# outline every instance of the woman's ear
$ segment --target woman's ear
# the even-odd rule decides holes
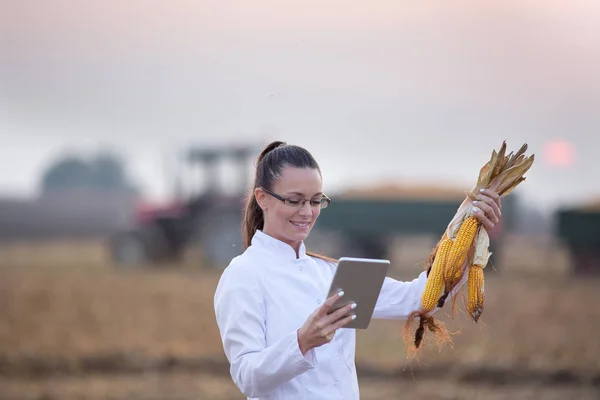
[[[267,206],[267,195],[264,191],[259,188],[254,189],[254,194],[257,202],[259,206],[263,211],[266,210]]]

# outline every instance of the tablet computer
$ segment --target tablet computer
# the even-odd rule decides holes
[[[390,260],[362,258],[343,257],[339,259],[336,271],[329,289],[327,298],[340,291],[344,291],[344,295],[332,306],[330,313],[350,303],[356,303],[357,307],[349,313],[356,315],[356,318],[343,328],[366,329],[369,325],[374,309],[390,265]]]

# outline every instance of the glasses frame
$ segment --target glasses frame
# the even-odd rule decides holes
[[[260,189],[275,198],[279,200],[290,207],[302,209],[308,201],[311,208],[317,208],[311,204],[312,199],[307,199],[303,198],[299,204],[289,204],[290,199],[288,197],[284,197],[274,193],[260,186]],[[322,209],[327,208],[331,202],[330,198],[323,193],[320,200],[320,204],[319,208]]]

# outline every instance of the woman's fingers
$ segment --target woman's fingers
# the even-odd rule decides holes
[[[349,315],[349,312],[357,306],[356,303],[351,303],[341,308],[330,314],[321,320],[317,326],[323,326],[320,329],[320,336],[328,342],[332,340],[335,333],[338,329],[346,325],[354,319],[356,318],[355,315]]]
[[[490,221],[484,212],[480,209],[476,207],[474,207],[473,212],[478,221],[482,223],[483,226],[489,231],[493,229],[495,225],[492,221]]]
[[[480,195],[480,198],[488,205],[492,208],[494,213],[495,217],[499,220],[501,216],[501,207],[499,203],[499,197],[496,198],[484,195]]]
[[[495,223],[499,222],[499,217],[497,213],[497,211],[493,206],[489,204],[484,201],[474,201],[473,204],[476,207],[482,210],[491,221]],[[493,201],[491,202],[495,205]]]
[[[492,190],[488,189],[482,189],[484,190],[480,191],[480,194],[486,196],[490,198],[495,202],[499,209],[500,207],[501,209],[501,198],[498,193]]]
[[[321,339],[319,341],[326,343],[331,341],[335,335],[336,330],[346,325],[354,319],[355,319],[355,315],[349,315],[352,309],[356,308],[356,303],[351,303],[332,312],[332,308],[337,301],[344,295],[343,291],[340,291],[327,299],[320,308],[318,308],[313,316],[312,327],[313,337]]]
[[[339,291],[328,298],[318,310],[317,314],[321,317],[327,316],[330,312],[332,307],[335,303],[338,300],[344,295],[344,291]]]
[[[354,315],[349,315],[345,317],[336,321],[333,325],[334,331],[343,327],[355,319],[357,317]]]
[[[347,315],[352,309],[356,308],[356,303],[351,303],[335,311],[327,316],[325,322],[326,320],[326,325],[327,325],[331,324]]]
[[[343,327],[355,319],[355,315],[348,315],[336,321],[324,329],[324,337],[327,341],[331,341],[333,338],[337,330]]]
[[[356,303],[352,303],[344,306],[334,311],[332,309],[336,302],[344,295],[341,291],[332,295],[318,308],[313,312],[298,331],[299,339],[299,344],[301,341],[304,349],[309,349],[320,346],[333,340],[336,330],[346,325],[356,317],[348,314],[356,307]]]

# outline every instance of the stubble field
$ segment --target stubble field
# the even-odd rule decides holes
[[[220,271],[202,269],[190,262],[183,266],[133,270],[119,270],[109,263],[99,243],[64,242],[45,244],[23,244],[0,248],[0,399],[22,400],[121,399],[244,399],[231,381],[214,318],[212,298]],[[486,276],[486,307],[479,324],[475,324],[460,313],[452,320],[444,309],[439,315],[451,331],[461,331],[453,336],[454,346],[439,350],[429,341],[416,362],[407,362],[402,339],[403,321],[373,321],[369,329],[358,333],[357,361],[362,399],[596,399],[600,398],[600,306],[597,302],[600,282],[599,278],[575,278],[563,273],[545,273],[537,267],[522,274],[508,267],[500,272],[490,269]],[[407,279],[418,272],[412,264],[398,263],[397,277]],[[525,246],[520,262],[533,264],[548,255],[526,255]]]

